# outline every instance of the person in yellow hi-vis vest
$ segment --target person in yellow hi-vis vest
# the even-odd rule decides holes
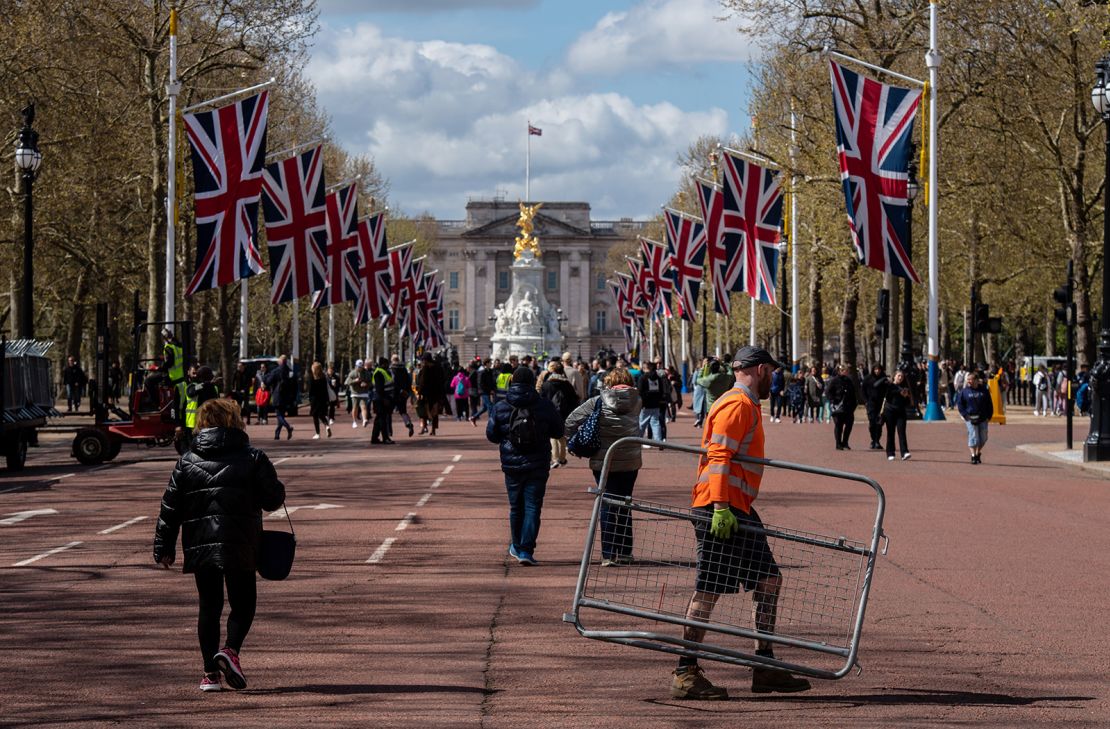
[[[732,461],[736,454],[760,458],[764,457],[764,438],[760,400],[769,396],[772,373],[780,365],[763,349],[748,345],[737,351],[731,367],[735,380],[733,387],[717,399],[706,417],[702,446],[708,453],[699,460],[697,481],[693,488],[692,507],[704,516],[694,520],[698,549],[696,586],[686,613],[687,620],[707,622],[720,595],[753,592],[756,630],[766,634],[774,634],[778,596],[783,578],[770,548],[759,517],[752,504],[758,494],[764,466]],[[711,700],[728,698],[727,689],[713,685],[704,675],[695,658],[683,655],[673,675],[671,694],[676,698]],[[811,683],[784,671],[758,666],[753,668],[752,691],[757,693],[806,691]],[[683,639],[701,643],[706,630],[685,625]],[[770,641],[758,640],[756,654],[769,659],[775,658]],[[741,524],[761,531],[741,530]]]

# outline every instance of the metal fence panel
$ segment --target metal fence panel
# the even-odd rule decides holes
[[[756,629],[751,594],[722,594],[707,623],[686,618],[687,606],[696,586],[698,556],[695,523],[708,528],[709,512],[603,492],[610,466],[607,457],[589,526],[572,611],[563,617],[586,637],[744,665],[771,665],[822,678],[840,678],[854,666],[882,527],[884,496],[880,485],[864,476],[797,464],[744,457],[736,459],[778,468],[864,484],[875,491],[875,516],[869,540],[830,535],[764,523],[762,528],[743,526],[744,538],[764,534],[783,578],[773,633]],[[629,438],[617,443],[649,444],[657,448],[702,455],[700,448]],[[774,660],[755,655],[754,641],[757,637],[783,647]],[[706,638],[694,644],[681,638],[684,625],[706,628]],[[768,575],[757,572],[744,576],[755,582]],[[602,529],[603,519],[608,519],[611,529]]]

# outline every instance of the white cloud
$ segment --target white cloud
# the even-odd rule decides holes
[[[384,36],[377,27],[365,23],[350,30],[323,35],[307,69],[334,124],[338,142],[351,152],[371,154],[391,184],[391,205],[411,213],[428,210],[440,217],[461,217],[468,196],[489,197],[500,191],[511,198],[523,196],[526,121],[543,128],[543,137],[532,137],[532,198],[587,201],[593,205],[595,217],[650,216],[673,193],[680,175],[675,159],[700,134],[726,134],[727,113],[719,108],[687,112],[670,103],[638,104],[618,93],[580,93],[567,72],[534,73],[489,45],[436,41],[420,42]]]
[[[317,7],[324,14],[347,13],[394,12],[417,13],[429,13],[462,10],[474,8],[489,8],[524,9],[534,7],[540,0],[318,0]]]
[[[579,37],[567,52],[567,63],[570,69],[579,73],[614,75],[633,69],[646,69],[715,61],[740,62],[749,59],[755,54],[749,40],[736,31],[735,21],[719,21],[721,9],[718,0],[645,0],[628,11],[607,14],[590,30]]]

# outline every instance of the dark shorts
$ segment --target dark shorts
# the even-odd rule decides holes
[[[769,576],[777,576],[781,574],[764,533],[742,528],[727,541],[718,540],[710,532],[713,506],[695,507],[695,511],[704,512],[710,519],[704,520],[693,520],[698,546],[698,557],[696,590],[714,594],[736,594],[742,584],[745,593],[754,590],[758,583]],[[763,523],[753,507],[749,516],[733,506],[732,511],[742,527],[748,526],[763,530]]]

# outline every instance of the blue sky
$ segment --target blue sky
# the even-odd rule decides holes
[[[524,195],[525,120],[544,129],[543,137],[532,139],[532,197],[537,200],[583,200],[592,204],[595,219],[652,216],[673,191],[679,178],[675,157],[701,134],[729,135],[746,129],[748,66],[753,54],[750,43],[735,31],[736,20],[719,22],[724,13],[715,0],[631,0],[609,2],[577,0],[319,0],[321,29],[307,70],[332,121],[338,142],[350,152],[371,154],[391,184],[390,205],[409,214],[427,210],[441,218],[463,218],[466,198],[502,195],[514,200]]]

